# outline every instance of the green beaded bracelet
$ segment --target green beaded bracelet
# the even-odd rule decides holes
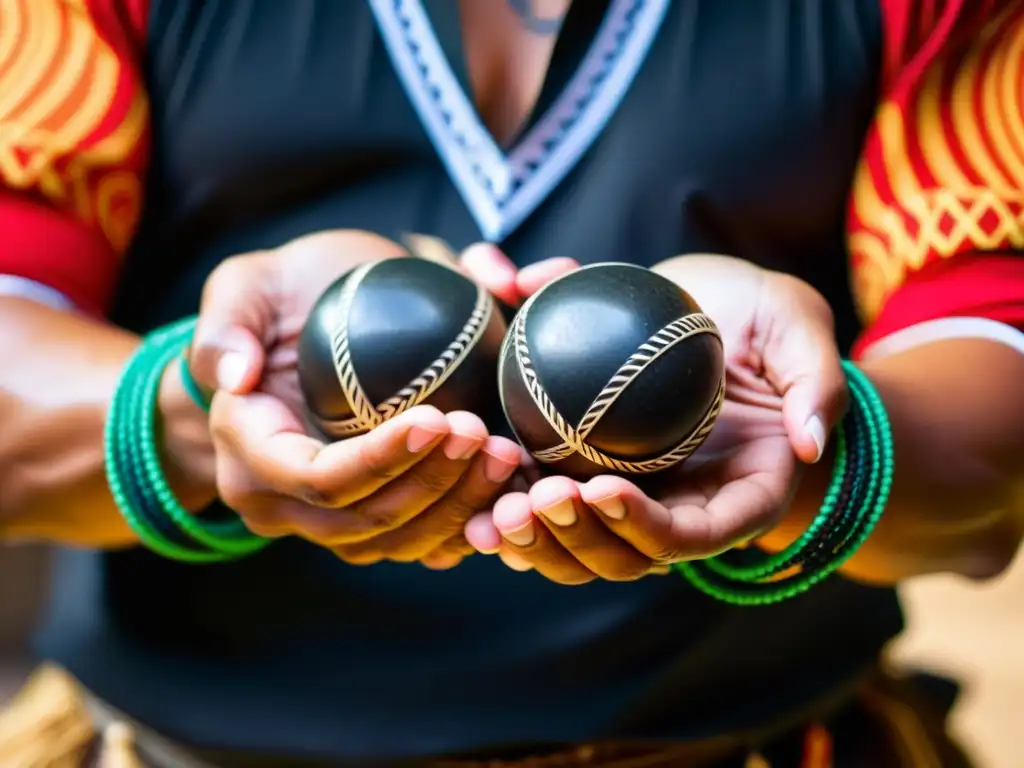
[[[209,413],[210,405],[210,401],[192,375],[188,360],[184,354],[180,354],[178,358],[180,377],[184,388],[191,401],[204,411]]]
[[[782,552],[738,563],[723,556],[676,564],[673,568],[694,586],[714,598],[736,605],[762,605],[774,603],[800,595],[839,569],[859,548],[874,530],[889,498],[894,471],[894,451],[890,424],[884,406],[873,385],[852,363],[844,362],[852,403],[851,414],[847,417],[864,438],[863,444],[852,446],[863,461],[865,476],[854,478],[859,491],[857,505],[854,509],[838,509],[839,498],[851,466],[847,430],[841,423],[835,433],[836,458],[830,485],[819,513],[801,537]],[[832,543],[826,562],[818,567],[806,570],[798,565],[806,561],[809,549],[827,526],[835,526],[837,522],[842,528],[825,539]]]
[[[118,506],[127,521],[144,545],[167,558],[193,563],[229,560],[253,554],[269,544],[269,540],[252,534],[237,516],[225,519],[211,520],[193,515],[178,502],[164,475],[157,446],[156,402],[163,371],[182,351],[191,338],[195,320],[189,319],[158,330],[147,336],[126,367],[115,393],[106,425],[106,453],[108,481]],[[174,526],[174,534],[164,530],[166,522]]]
[[[154,370],[161,371],[166,359],[171,359],[165,348],[151,337],[144,342],[129,360],[114,393],[105,427],[105,455],[107,480],[117,507],[132,530],[146,547],[166,558],[191,563],[211,563],[226,559],[222,554],[193,546],[151,521],[148,514],[157,505],[146,484],[138,457],[138,410],[137,383]]]

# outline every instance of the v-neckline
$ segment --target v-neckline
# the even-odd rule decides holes
[[[422,0],[368,0],[397,74],[434,147],[485,239],[496,243],[506,238],[549,196],[596,140],[625,96],[658,31],[671,0],[609,0],[605,15],[585,55],[564,87],[547,107],[548,74],[533,112],[516,139],[504,150],[481,121],[468,87],[468,73],[461,47],[446,53]],[[445,28],[445,38],[450,40],[453,30]],[[457,44],[462,46],[460,29]]]
[[[559,95],[555,88],[559,82],[566,82],[579,64],[594,36],[594,31],[603,18],[611,0],[572,0],[561,24],[536,99],[511,137],[499,141],[488,128],[488,134],[503,153],[510,153]],[[459,0],[419,0],[424,9],[440,48],[454,76],[478,118],[483,123],[475,97],[468,57],[466,37]]]

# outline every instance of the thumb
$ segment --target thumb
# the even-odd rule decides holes
[[[270,254],[258,253],[230,258],[224,262],[211,274],[204,287],[200,311],[188,359],[190,371],[200,386],[210,391],[225,390],[235,394],[247,394],[260,382],[265,361],[265,345],[271,338],[276,312],[272,299],[274,284]]]
[[[800,460],[809,463],[817,462],[825,452],[828,437],[845,412],[848,395],[846,381],[834,335],[832,313],[824,298],[808,285],[784,275],[785,280],[773,310],[757,313],[766,317],[763,325],[760,317],[754,322],[764,328],[762,351],[764,369],[769,380],[783,398],[783,418],[791,446]],[[773,291],[772,280],[765,287]]]
[[[517,291],[522,298],[527,298],[538,291],[552,280],[576,269],[580,266],[576,260],[569,257],[553,257],[523,268],[519,273],[516,282]]]
[[[495,245],[488,243],[477,243],[467,248],[461,255],[459,261],[461,268],[470,279],[486,288],[492,295],[510,306],[517,306],[519,302],[516,286],[517,269],[513,262]]]

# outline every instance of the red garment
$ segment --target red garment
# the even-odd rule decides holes
[[[983,317],[1024,329],[1024,261],[1012,252],[1024,245],[1024,68],[1021,46],[1024,36],[1024,3],[1001,0],[917,0],[882,0],[889,22],[883,81],[884,96],[867,139],[849,200],[848,239],[855,295],[867,329],[858,343],[858,351],[896,331],[935,318],[959,316]]]

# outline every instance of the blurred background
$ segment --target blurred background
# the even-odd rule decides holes
[[[1024,764],[1024,568],[1024,557],[1018,557],[1014,567],[1000,579],[980,586],[946,576],[920,580],[902,589],[909,628],[894,649],[894,658],[900,665],[926,668],[958,678],[964,687],[955,715],[954,728],[978,762],[979,768],[1021,768]],[[28,635],[47,594],[48,551],[39,547],[0,547],[0,702],[6,701],[24,680],[33,665],[27,650]]]

